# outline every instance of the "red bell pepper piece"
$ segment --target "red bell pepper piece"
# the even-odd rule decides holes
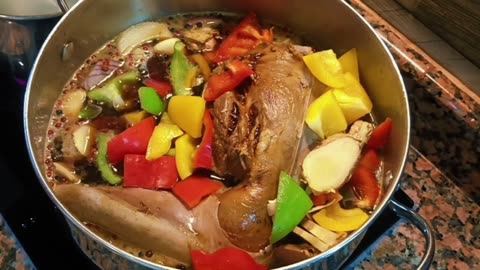
[[[269,43],[273,41],[273,33],[272,29],[261,29],[255,14],[252,13],[248,15],[220,45],[216,53],[215,60],[217,63],[234,57],[243,55],[262,43]]]
[[[358,207],[365,209],[373,209],[379,197],[381,192],[379,184],[374,174],[369,169],[365,167],[360,165],[355,170],[351,177],[349,182],[352,188],[354,193],[360,200],[356,203]]]
[[[204,114],[203,124],[204,126],[204,131],[203,135],[202,140],[197,150],[195,157],[194,164],[194,168],[213,169],[213,163],[212,146],[214,131],[214,124],[209,110],[206,110]]]
[[[315,206],[322,206],[327,204],[330,203],[330,202],[341,198],[341,197],[342,196],[337,193],[322,193],[324,194],[314,195],[312,193],[311,197],[312,201]]]
[[[167,95],[172,93],[172,88],[171,84],[167,82],[159,81],[151,79],[145,79],[143,83],[147,86],[152,88],[155,89],[158,94],[162,97],[166,97]]]
[[[382,149],[386,144],[390,135],[393,122],[391,118],[386,118],[386,120],[376,127],[376,128],[373,132],[368,142],[367,147],[375,149]]]
[[[213,101],[220,96],[225,93],[234,89],[248,77],[253,74],[253,70],[251,70],[249,66],[242,62],[238,60],[234,60],[227,64],[228,71],[216,75],[212,75],[208,81],[204,94],[205,101]]]
[[[151,161],[146,159],[145,155],[127,154],[124,160],[124,178],[123,187],[135,187],[149,189],[169,189],[173,187],[179,178],[176,166],[176,162],[174,157],[167,156],[163,156],[157,159]]]
[[[379,167],[381,162],[375,149],[368,149],[361,159],[359,163],[361,165],[365,167],[371,171],[372,172],[376,172]]]
[[[203,177],[191,176],[186,179],[179,182],[173,187],[173,193],[183,201],[188,207],[193,208],[199,204],[203,198],[208,196],[214,193],[223,187],[222,183],[209,179],[211,178]]]
[[[230,247],[226,247],[219,250],[211,254],[206,254],[203,252],[195,250],[191,251],[191,256],[194,270],[226,270],[224,269],[233,270],[267,270],[268,268],[264,266],[259,264],[246,252],[240,249]]]
[[[153,117],[148,117],[137,124],[127,129],[109,141],[107,153],[110,164],[116,164],[123,161],[125,154],[145,154],[146,152],[149,140],[153,132],[155,125],[155,121]]]

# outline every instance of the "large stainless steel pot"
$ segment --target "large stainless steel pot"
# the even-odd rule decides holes
[[[30,77],[25,101],[24,116],[27,143],[35,170],[45,190],[69,221],[74,237],[85,252],[89,256],[101,267],[108,269],[115,268],[124,269],[162,268],[162,267],[127,253],[113,246],[88,229],[67,210],[55,197],[46,181],[43,159],[44,153],[45,136],[50,112],[63,86],[72,74],[87,57],[106,42],[128,27],[136,23],[177,13],[204,11],[255,12],[261,17],[283,25],[287,25],[300,34],[308,36],[317,48],[331,48],[340,54],[353,47],[357,48],[360,65],[361,80],[368,92],[374,104],[374,115],[381,119],[387,116],[391,117],[395,123],[385,158],[385,168],[393,175],[386,186],[385,195],[370,219],[362,227],[329,251],[310,259],[282,269],[336,269],[353,251],[362,238],[366,230],[386,207],[390,207],[402,217],[407,218],[420,228],[426,237],[426,255],[419,265],[419,269],[427,269],[432,259],[434,246],[433,237],[428,224],[420,216],[395,202],[392,198],[402,176],[409,146],[410,123],[407,96],[400,74],[389,52],[365,20],[346,3],[339,0],[320,1],[316,0],[242,0],[179,0],[175,1],[161,0],[83,0],[76,4],[60,21],[48,38],[40,52]]]
[[[63,9],[76,3],[79,0],[38,0],[34,1],[26,0],[2,0],[0,3],[0,57],[5,57],[9,64],[9,68],[15,79],[21,86],[25,87],[31,68],[39,50],[46,38],[61,16]]]

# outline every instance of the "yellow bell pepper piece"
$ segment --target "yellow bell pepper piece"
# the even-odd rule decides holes
[[[310,129],[311,129],[322,139],[339,132],[345,131],[347,127],[347,123],[343,114],[342,110],[336,100],[331,89],[318,98],[308,107],[305,120]]]
[[[173,139],[180,136],[185,133],[177,126],[173,124],[163,123],[159,123],[155,128],[149,141],[146,154],[146,160],[155,160],[168,153],[168,152],[171,147]]]
[[[191,56],[192,58],[198,65],[202,74],[204,75],[204,79],[206,80],[210,77],[211,71],[210,67],[208,63],[202,54],[195,54]]]
[[[196,143],[194,139],[190,136],[188,134],[184,134],[184,135],[177,139],[175,143],[175,154],[176,164],[179,175],[181,179],[185,179],[193,173],[193,163],[194,155],[196,148]]]
[[[163,112],[161,117],[160,120],[161,123],[174,124],[170,118],[167,112]]]
[[[171,150],[170,148],[166,154],[168,156],[175,157],[176,155],[176,150],[175,148],[171,148]]]
[[[373,105],[368,95],[365,90],[360,83],[351,72],[346,72],[344,75],[345,87],[336,89],[333,89],[333,93],[339,105],[342,110],[346,120],[348,124],[350,124],[367,114],[371,112]]]
[[[359,74],[358,61],[356,48],[353,48],[344,54],[339,58],[339,62],[341,63],[342,68],[344,72],[349,72],[358,80],[356,81],[360,81]]]
[[[206,101],[202,98],[197,96],[173,96],[170,100],[168,106],[168,114],[170,119],[183,130],[189,135],[194,138],[200,138],[202,135],[203,119],[206,105]]]
[[[369,216],[364,211],[359,208],[349,209],[343,209],[338,202],[323,209],[314,215],[313,214],[313,219],[321,226],[329,230],[337,232],[346,232],[355,230],[359,228],[368,220]]]
[[[146,113],[145,111],[139,111],[137,112],[132,112],[128,113],[123,116],[129,126],[131,126],[135,125],[145,118],[147,114]]]
[[[338,88],[344,87],[345,84],[343,76],[343,71],[342,66],[333,50],[326,50],[307,55],[303,57],[303,61],[312,73],[318,80],[326,85],[331,87]]]

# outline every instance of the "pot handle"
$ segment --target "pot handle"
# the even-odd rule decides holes
[[[417,267],[417,270],[425,270],[429,269],[434,257],[435,251],[435,240],[432,227],[426,220],[417,213],[410,209],[393,199],[389,201],[388,207],[398,216],[410,222],[422,232],[425,239],[425,252],[420,262]]]
[[[61,10],[64,15],[67,11],[68,11],[70,7],[68,5],[65,0],[57,0],[57,3]]]

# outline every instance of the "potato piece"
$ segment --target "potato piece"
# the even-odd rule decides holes
[[[86,94],[85,90],[77,89],[67,93],[64,97],[63,104],[63,108],[62,108],[65,115],[68,120],[73,123],[77,121],[79,113],[82,108],[86,98]]]
[[[84,156],[89,156],[91,152],[92,147],[95,141],[96,133],[96,129],[93,127],[89,125],[82,125],[77,128],[73,133],[73,138],[74,144],[79,153],[83,155]]]

